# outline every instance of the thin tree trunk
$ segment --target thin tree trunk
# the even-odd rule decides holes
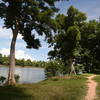
[[[8,78],[7,85],[12,85],[16,83],[14,75],[15,71],[15,46],[18,33],[18,30],[16,29],[13,30],[13,35],[10,48],[10,62],[9,69]]]
[[[76,75],[75,66],[74,68],[75,60],[74,62],[72,58],[70,58],[70,75],[73,75],[71,74]]]

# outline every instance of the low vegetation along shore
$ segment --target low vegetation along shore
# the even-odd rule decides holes
[[[65,99],[70,100],[84,100],[84,98],[86,94],[86,78],[83,76],[74,76],[69,78],[67,77],[63,78],[59,78],[57,77],[51,78],[42,82],[34,84],[29,84],[10,86],[6,86],[0,87],[0,100],[67,100]]]
[[[34,68],[43,68],[41,67],[30,66],[20,66],[16,65],[15,67],[19,67],[24,68],[28,67],[31,68],[29,67]],[[9,67],[9,65],[0,65],[0,67]]]

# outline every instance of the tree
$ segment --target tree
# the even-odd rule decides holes
[[[39,39],[38,40],[35,36],[36,31],[37,33],[37,34],[42,36],[43,34],[48,40],[51,36],[51,31],[55,30],[53,18],[54,12],[57,12],[58,10],[55,6],[55,2],[60,0],[15,0],[1,0],[0,3],[0,19],[1,17],[4,21],[4,27],[8,28],[6,29],[11,29],[12,31],[13,38],[12,38],[10,50],[10,61],[9,72],[8,79],[7,83],[10,84],[8,85],[15,84],[14,72],[15,60],[15,47],[16,41],[18,34],[21,34],[23,36],[23,40],[27,43],[27,48],[31,48],[38,49],[41,45]]]
[[[25,65],[25,61],[26,60],[22,59],[20,61],[20,66],[24,67]]]
[[[64,64],[60,61],[55,60],[51,61],[48,61],[46,64],[45,70],[47,78],[48,77],[50,77],[58,75],[65,74],[65,69]]]
[[[99,55],[100,51],[100,23],[98,21],[92,20],[84,24],[82,28],[81,27],[82,33],[82,38],[81,42],[82,50],[82,58],[81,56],[82,60],[82,63],[84,63],[86,67],[85,70],[88,72],[94,72],[96,68],[96,66],[99,70],[98,66],[100,65],[99,61],[100,59]]]
[[[8,57],[4,55],[2,58],[2,64],[5,65],[9,65],[9,55]]]
[[[29,59],[25,61],[25,66],[32,66],[32,61]]]
[[[80,12],[80,11],[72,6],[68,9],[67,15],[66,16],[62,14],[63,15],[59,14],[56,18],[57,28],[57,35],[55,35],[53,41],[51,41],[51,45],[52,47],[52,44],[54,49],[47,54],[51,57],[49,58],[52,58],[59,59],[63,61],[65,64],[65,66],[69,66],[70,68],[70,74],[74,73],[75,75],[75,70],[74,66],[76,57],[80,56],[81,47],[80,44],[81,36],[81,32],[80,30],[86,19],[86,17],[85,13]]]

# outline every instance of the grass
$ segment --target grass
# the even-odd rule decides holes
[[[68,79],[52,78],[48,80],[38,83],[34,84],[28,84],[24,85],[26,84],[21,85],[11,86],[0,87],[0,100],[84,100],[84,98],[86,94],[86,78],[85,78],[82,76],[73,76],[72,78]]]
[[[97,98],[94,100],[100,100],[100,75],[97,75],[94,79],[98,84],[96,90],[97,94]]]
[[[88,77],[93,75],[95,74],[90,73],[86,73],[84,74],[79,75],[81,76]]]

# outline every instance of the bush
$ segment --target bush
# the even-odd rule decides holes
[[[76,72],[79,74],[79,72],[83,72],[85,67],[84,68],[83,64],[77,64],[75,67]]]
[[[47,77],[50,77],[64,74],[66,70],[65,71],[65,67],[64,64],[58,61],[51,61],[46,64],[45,72]]]
[[[14,75],[16,82],[19,82],[20,76],[16,74]]]
[[[3,84],[6,79],[4,76],[0,76],[0,84]]]

